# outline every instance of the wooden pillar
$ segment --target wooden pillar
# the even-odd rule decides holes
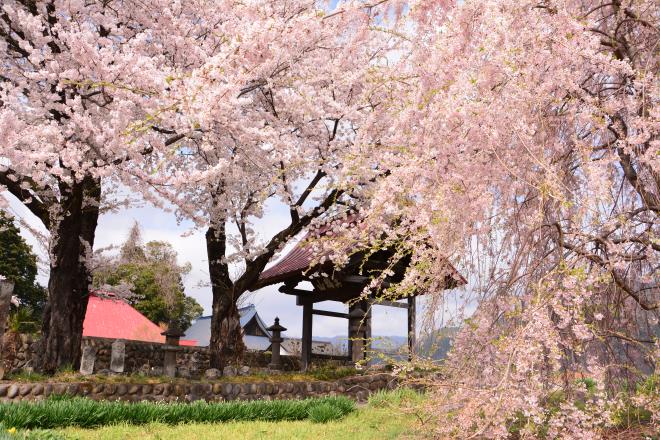
[[[352,338],[351,349],[349,353],[353,362],[357,362],[364,359],[365,347],[365,314],[360,302],[349,305],[349,338]]]
[[[302,371],[307,371],[311,363],[312,345],[313,314],[312,313],[313,304],[310,300],[303,303],[303,319],[301,357],[301,367]]]
[[[413,355],[415,347],[416,332],[416,297],[410,296],[408,299],[408,310],[407,308],[408,316],[408,338],[409,356],[409,360],[412,360]]]

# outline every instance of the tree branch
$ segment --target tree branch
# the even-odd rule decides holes
[[[50,228],[50,217],[48,204],[39,199],[32,191],[25,189],[25,185],[29,185],[32,189],[35,183],[28,177],[20,176],[10,168],[4,171],[0,171],[0,184],[6,187],[8,191],[23,203],[34,215],[40,219],[46,228]]]

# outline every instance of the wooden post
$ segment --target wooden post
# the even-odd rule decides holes
[[[353,338],[351,346],[351,351],[349,354],[351,357],[353,363],[358,362],[364,359],[365,347],[365,328],[366,322],[363,321],[365,317],[365,313],[359,302],[350,306],[349,321],[349,337]]]
[[[309,301],[305,301],[303,304],[303,321],[302,336],[301,359],[301,367],[302,371],[307,371],[311,363],[312,345],[312,339],[313,317],[312,311],[313,303]]]
[[[408,298],[408,336],[409,356],[409,360],[412,360],[415,347],[416,331],[416,299],[413,295]]]

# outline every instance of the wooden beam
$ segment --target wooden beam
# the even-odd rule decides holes
[[[302,289],[292,288],[285,286],[287,285],[282,285],[278,290],[283,293],[293,295],[311,295],[315,292]]]
[[[371,281],[372,278],[366,276],[358,275],[347,275],[341,279],[342,282],[354,284],[366,284]],[[382,281],[380,284],[381,287],[386,288],[390,287],[391,283],[388,281]]]
[[[391,307],[407,309],[408,309],[410,304],[393,301],[374,299],[371,302],[372,305],[384,306]]]
[[[348,313],[334,312],[333,311],[319,310],[312,309],[312,314],[339,318],[348,319],[349,319],[349,317]]]
[[[348,275],[344,277],[341,279],[345,282],[350,283],[356,283],[360,284],[369,282],[370,278],[365,276],[357,275]]]
[[[409,356],[409,360],[412,360],[413,355],[415,347],[416,331],[416,299],[413,295],[408,298],[408,336]]]
[[[351,357],[347,355],[335,355],[320,353],[312,353],[312,358],[316,359],[329,360],[350,361]]]
[[[301,351],[301,367],[302,371],[307,371],[311,364],[312,342],[312,330],[313,326],[312,303],[304,303],[303,308],[302,344]]]

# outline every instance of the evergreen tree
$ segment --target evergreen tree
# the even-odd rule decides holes
[[[152,321],[159,324],[175,323],[182,329],[188,328],[193,320],[202,315],[203,309],[195,299],[185,295],[182,279],[190,270],[190,263],[180,266],[176,260],[177,254],[170,243],[162,241],[151,241],[143,245],[139,226],[136,222],[129,232],[126,242],[121,246],[119,259],[109,266],[94,273],[94,284],[97,288],[103,285],[117,286],[122,284],[129,285],[135,298],[129,300],[134,307]]]
[[[22,236],[11,218],[0,210],[0,273],[14,283],[14,294],[20,301],[20,306],[28,311],[29,318],[39,321],[47,299],[46,289],[36,282],[37,269],[37,257]]]

